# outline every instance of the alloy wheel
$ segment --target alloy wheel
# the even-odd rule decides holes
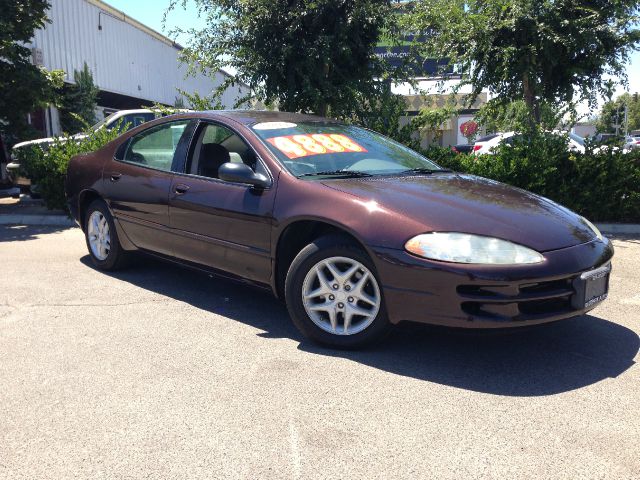
[[[303,305],[308,316],[321,329],[334,335],[354,335],[366,329],[375,319],[380,309],[381,303],[381,294],[376,278],[366,266],[356,260],[345,257],[330,257],[319,262],[309,270],[303,282],[302,295]]]
[[[105,261],[107,258],[111,249],[111,240],[108,220],[100,211],[96,210],[91,213],[87,226],[87,234],[92,253],[99,261]]]

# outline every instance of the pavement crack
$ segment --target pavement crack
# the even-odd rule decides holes
[[[151,300],[135,301],[127,302],[105,303],[40,303],[23,305],[26,307],[85,307],[106,307],[123,306],[138,305],[152,303],[167,303],[171,300],[165,299],[159,299],[155,300]]]

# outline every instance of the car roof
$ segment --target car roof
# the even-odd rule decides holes
[[[112,115],[123,115],[139,113],[154,113],[152,110],[148,109],[128,109],[130,110],[124,109],[126,110],[118,110],[112,113]]]
[[[329,122],[334,120],[314,115],[288,112],[260,110],[210,110],[212,111],[192,112],[200,114],[203,117],[207,117],[211,118],[222,117],[229,118],[246,125],[252,125],[256,123],[266,122],[281,121],[298,123],[301,122]]]

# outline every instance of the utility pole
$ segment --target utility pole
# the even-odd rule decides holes
[[[628,135],[628,103],[625,103],[625,115],[624,119],[625,125],[625,139]]]

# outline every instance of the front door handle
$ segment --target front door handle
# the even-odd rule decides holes
[[[178,195],[182,195],[186,193],[189,189],[190,187],[187,185],[181,184],[177,184],[174,189],[175,193]]]
[[[122,174],[118,173],[112,173],[110,177],[111,182],[116,182],[121,179]]]

